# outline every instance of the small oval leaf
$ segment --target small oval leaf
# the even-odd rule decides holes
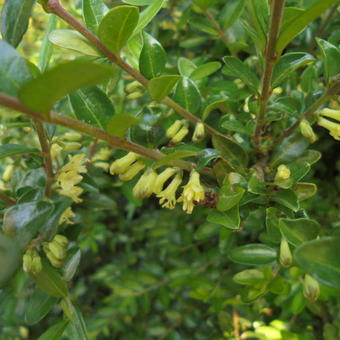
[[[238,263],[248,265],[255,265],[268,264],[274,261],[277,255],[276,250],[266,245],[262,244],[247,244],[247,245],[239,247],[232,249],[229,256],[232,261]]]

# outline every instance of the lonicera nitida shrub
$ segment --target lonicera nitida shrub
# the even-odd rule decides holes
[[[139,339],[299,339],[339,340],[340,274],[339,164],[340,114],[340,20],[337,0],[122,0],[38,0],[7,0],[2,4],[0,53],[1,157],[0,310],[0,339]]]

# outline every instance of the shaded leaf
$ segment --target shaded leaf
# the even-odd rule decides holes
[[[165,75],[151,79],[148,83],[147,87],[151,97],[153,100],[160,101],[166,97],[171,91],[177,82],[181,77],[182,76],[174,75]]]
[[[3,158],[11,156],[26,154],[34,153],[38,153],[40,152],[38,149],[29,147],[23,145],[15,144],[6,144],[1,146],[0,147],[0,159]]]
[[[86,24],[87,27],[95,34],[96,34],[100,23],[102,19],[108,10],[108,9],[103,0],[82,0],[82,9],[84,20]]]
[[[158,161],[154,163],[154,168],[156,169],[164,165],[172,165],[173,161],[180,159],[196,156],[200,153],[196,151],[181,150],[177,150],[179,151],[175,151],[167,155]]]
[[[212,74],[216,72],[221,67],[221,63],[217,62],[210,62],[199,66],[191,73],[190,78],[193,80],[199,80],[203,78],[207,77]]]
[[[173,98],[176,102],[190,112],[194,114],[198,112],[200,108],[201,104],[201,96],[199,91],[193,81],[186,77],[183,77],[177,84]]]
[[[52,326],[37,339],[39,340],[60,340],[65,330],[69,323],[69,320],[65,320],[57,323]]]
[[[215,223],[223,226],[229,229],[239,229],[240,225],[240,221],[239,206],[237,205],[230,209],[226,212],[222,212],[217,210],[213,210],[208,214],[207,218],[208,222]]]
[[[130,127],[139,123],[140,119],[134,116],[127,114],[115,114],[109,121],[106,127],[106,131],[113,136],[120,137],[124,137],[124,136],[126,132]]]

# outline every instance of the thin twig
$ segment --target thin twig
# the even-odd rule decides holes
[[[126,63],[118,56],[105,47],[98,37],[96,36],[90,31],[80,22],[68,12],[64,9],[58,0],[49,0],[44,7],[46,12],[55,14],[66,22],[80,33],[85,37],[101,52],[109,59],[115,64],[131,75],[134,79],[141,83],[145,87],[147,87],[148,81],[142,74],[130,66]],[[219,132],[204,122],[168,97],[161,101],[170,107],[185,118],[193,123],[202,122],[205,126],[206,131],[213,135],[221,134]]]
[[[285,0],[275,0],[272,5],[271,18],[270,27],[268,35],[268,39],[265,52],[265,68],[262,79],[262,84],[261,93],[259,99],[260,106],[259,108],[259,112],[257,117],[255,133],[253,137],[256,148],[259,149],[260,138],[262,133],[263,124],[263,120],[266,113],[268,102],[270,96],[271,88],[271,83],[274,66],[277,61],[279,56],[276,55],[276,44],[280,31],[280,27],[283,14],[284,4]]]
[[[41,148],[41,153],[43,158],[44,168],[46,175],[47,179],[46,188],[46,196],[49,196],[51,191],[51,186],[53,182],[53,169],[50,150],[50,145],[46,137],[45,130],[44,132],[44,127],[40,120],[34,119],[33,120],[36,129],[40,144]]]

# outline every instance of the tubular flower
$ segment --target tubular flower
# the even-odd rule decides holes
[[[168,186],[164,190],[160,192],[157,196],[160,200],[159,202],[160,204],[163,208],[174,209],[176,202],[176,192],[182,181],[182,172],[178,172],[174,178]]]
[[[119,178],[123,181],[128,181],[135,177],[145,166],[144,162],[138,161],[134,163],[123,173],[120,173]]]
[[[310,124],[306,119],[303,119],[300,123],[299,125],[300,131],[303,136],[308,139],[310,143],[314,143],[317,139],[317,137],[313,130],[313,129]]]
[[[330,108],[326,108],[322,110],[321,109],[320,114],[325,117],[331,118],[340,122],[340,110],[328,109]]]
[[[174,168],[167,168],[167,169],[162,172],[162,173],[158,175],[155,181],[153,191],[155,194],[159,194],[162,191],[164,183],[172,176],[176,173],[176,169]]]
[[[65,222],[68,224],[74,224],[74,222],[70,220],[71,218],[75,217],[74,211],[73,213],[71,206],[70,208],[69,206],[63,213],[61,216],[59,220],[59,224],[61,224]]]
[[[85,173],[88,171],[87,170],[84,164],[85,164],[86,160],[85,158],[85,154],[76,154],[78,155],[70,156],[69,158],[69,162],[63,166],[60,170],[60,172],[65,172],[73,170],[77,172],[78,173]]]
[[[291,173],[290,169],[286,166],[287,165],[282,164],[277,168],[277,172],[275,176],[275,181],[282,181],[288,179],[290,177]]]
[[[154,185],[155,182],[157,177],[157,173],[151,168],[148,168],[140,178],[136,184],[133,189],[133,194],[136,198],[141,199],[143,199],[149,197],[153,193]]]
[[[193,142],[196,143],[200,141],[204,138],[205,134],[205,128],[203,123],[198,123],[195,128],[194,133],[192,139]]]
[[[176,144],[182,141],[189,132],[189,130],[187,126],[185,125],[180,129],[170,141],[171,143]]]
[[[319,117],[318,121],[318,125],[319,125],[329,130],[329,133],[334,139],[339,140],[340,140],[340,124],[338,123],[333,122],[327,119],[320,117]]]
[[[205,197],[205,192],[203,187],[200,183],[200,176],[198,172],[196,171],[192,171],[190,175],[190,177],[189,181],[184,187],[182,195],[178,201],[183,203],[183,210],[190,214],[192,213],[194,206],[194,202],[198,202],[204,199]]]
[[[128,154],[123,157],[116,160],[111,164],[110,169],[110,175],[121,174],[125,172],[126,172],[130,165],[137,160],[139,156],[136,154],[132,152],[129,152]]]
[[[106,161],[111,157],[112,153],[112,149],[111,149],[107,147],[103,147],[105,148],[102,148],[97,152],[95,154],[92,158],[91,160],[94,161]]]
[[[181,120],[177,120],[167,129],[166,134],[166,136],[169,138],[173,138],[179,130],[182,127],[183,123]]]

